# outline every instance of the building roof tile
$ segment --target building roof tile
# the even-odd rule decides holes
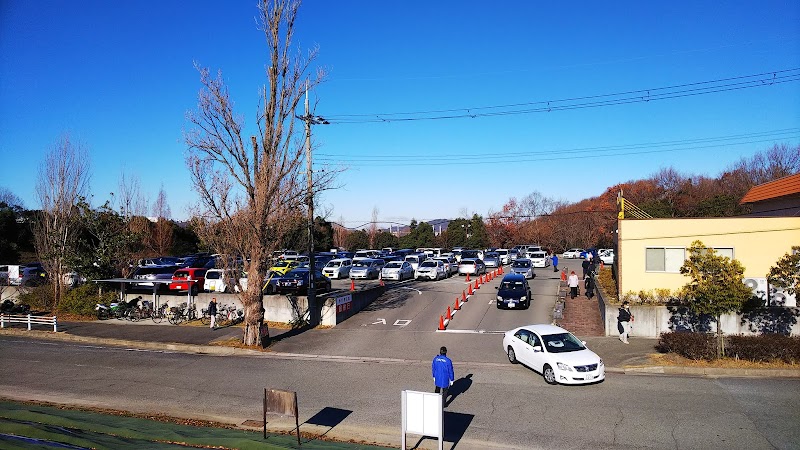
[[[751,203],[778,198],[794,194],[800,194],[800,172],[798,174],[787,176],[774,181],[762,184],[752,187],[742,199],[739,204]]]

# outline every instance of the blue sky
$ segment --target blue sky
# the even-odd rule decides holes
[[[472,114],[490,106],[549,101],[641,90],[657,94],[658,88],[800,68],[800,1],[698,2],[526,2],[428,1],[384,2],[314,0],[302,5],[294,44],[303,49],[320,45],[318,64],[327,68],[329,80],[313,94],[317,114],[338,120],[314,128],[315,162],[331,161],[349,168],[338,179],[339,188],[324,193],[321,200],[331,219],[352,227],[368,222],[376,206],[381,221],[403,223],[499,210],[511,196],[520,198],[534,191],[569,202],[601,194],[609,185],[645,177],[669,165],[685,173],[716,175],[735,161],[777,143],[800,144],[800,81],[701,95],[611,106],[446,120],[422,120],[369,123],[342,123],[345,115],[360,115],[355,122],[392,113],[466,109]],[[94,203],[103,203],[117,187],[122,173],[138,177],[151,203],[163,184],[175,219],[187,218],[188,206],[197,201],[184,162],[185,113],[195,107],[200,84],[193,62],[222,72],[251,135],[259,87],[264,84],[265,42],[255,23],[256,1],[157,1],[125,2],[0,1],[0,157],[4,169],[0,184],[21,197],[28,208],[37,208],[34,192],[37,169],[49,148],[65,133],[85,144],[92,158]]]

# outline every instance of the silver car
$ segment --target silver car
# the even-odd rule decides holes
[[[401,281],[405,279],[409,279],[414,278],[414,270],[410,263],[406,261],[390,261],[385,265],[381,271],[381,278],[387,280],[394,280]]]
[[[350,279],[377,279],[383,267],[382,260],[372,259],[359,259],[361,260],[354,261],[349,274]]]
[[[535,277],[534,270],[532,264],[530,260],[526,258],[520,258],[513,261],[511,267],[513,273],[517,273],[523,275],[527,279],[532,279]]]
[[[458,263],[453,256],[442,256],[440,257],[436,257],[433,259],[440,261],[444,264],[446,270],[447,276],[450,276],[458,273]]]
[[[500,266],[501,262],[499,253],[495,252],[486,252],[483,260],[487,268],[489,267],[496,268]]]
[[[469,274],[474,275],[481,275],[486,273],[486,267],[482,260],[474,258],[462,258],[462,259],[459,265],[459,275],[465,275]]]
[[[415,279],[417,280],[425,278],[436,281],[447,277],[445,266],[441,261],[433,259],[429,259],[424,261],[423,261],[415,271]]]

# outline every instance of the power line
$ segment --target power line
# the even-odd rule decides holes
[[[695,96],[800,81],[800,67],[756,74],[646,89],[625,91],[615,93],[508,104],[462,108],[404,112],[326,115],[327,119],[333,124],[347,124],[451,119],[502,116],[581,109],[621,105]]]

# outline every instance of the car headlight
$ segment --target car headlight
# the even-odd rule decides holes
[[[528,297],[524,296],[520,298],[520,301],[525,301],[528,299],[526,298]]]
[[[604,364],[603,360],[601,359],[600,358],[599,365],[599,366],[603,366]]]
[[[497,301],[503,301],[503,297],[498,295],[496,298]]]
[[[560,370],[568,371],[572,371],[573,369],[568,365],[559,362],[558,361],[557,366]]]

